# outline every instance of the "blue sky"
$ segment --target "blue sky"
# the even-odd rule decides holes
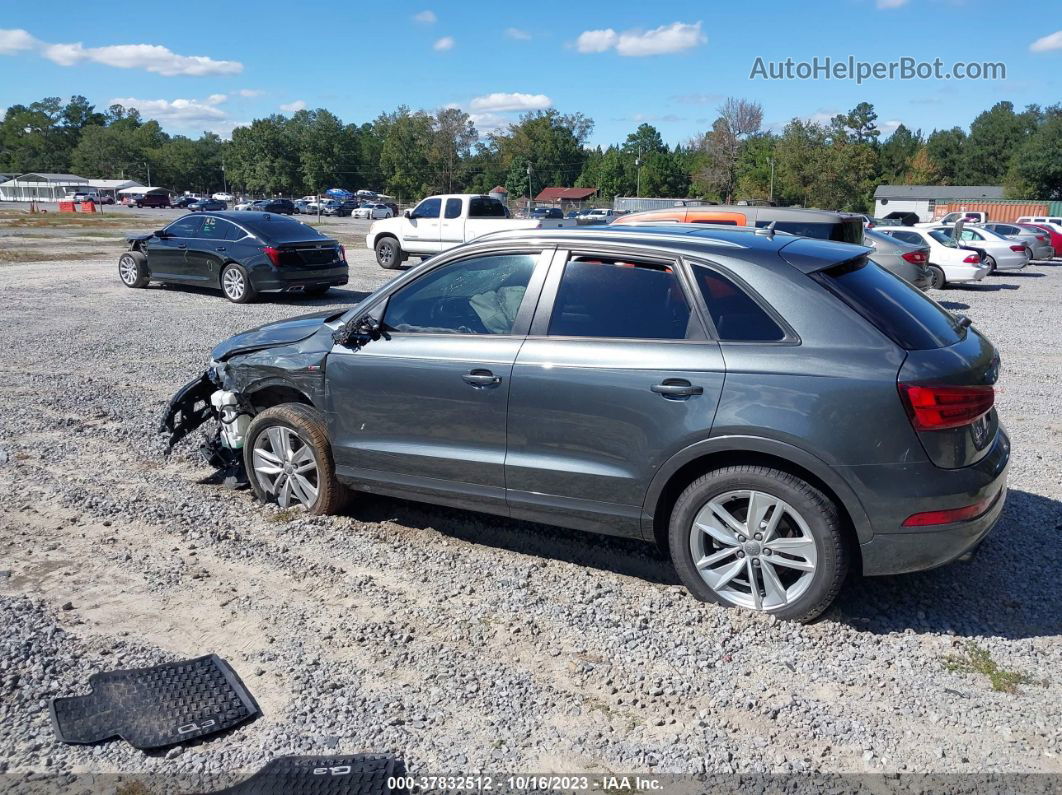
[[[563,112],[582,111],[596,121],[591,143],[619,142],[642,121],[654,123],[669,143],[683,142],[709,126],[726,96],[746,97],[763,104],[765,124],[778,129],[792,117],[825,119],[864,100],[874,104],[886,133],[900,122],[922,130],[968,124],[977,113],[1004,98],[1020,106],[1062,102],[1062,4],[1057,0],[1029,0],[1004,6],[991,0],[831,0],[731,2],[536,2],[254,2],[9,2],[0,10],[0,108],[45,97],[83,94],[100,108],[117,100],[161,121],[168,132],[194,134],[208,128],[226,135],[232,126],[271,113],[326,106],[346,121],[364,122],[399,105],[430,109],[452,104],[473,112],[482,131],[509,121],[523,109],[553,105]],[[809,61],[814,57],[842,60],[851,56],[864,61],[940,58],[948,70],[955,61],[1001,61],[1008,67],[1006,80],[808,80],[767,81],[749,78],[755,59]]]

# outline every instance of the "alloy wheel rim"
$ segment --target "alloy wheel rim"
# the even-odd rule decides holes
[[[130,257],[122,257],[119,265],[120,275],[124,283],[130,285],[136,281],[137,275],[137,268],[135,263]]]
[[[233,267],[225,272],[224,279],[224,289],[227,295],[233,299],[237,299],[242,296],[245,288],[244,278],[240,272]]]
[[[280,507],[286,508],[297,505],[307,508],[311,507],[317,499],[319,486],[317,463],[312,448],[293,430],[283,426],[276,425],[268,428],[256,438],[252,452],[252,464],[257,481],[264,491],[275,499]]]
[[[390,264],[393,258],[393,252],[392,248],[390,244],[385,243],[381,247],[381,258],[386,264]]]
[[[814,580],[817,569],[817,548],[807,522],[790,504],[775,496],[762,491],[743,489],[726,492],[708,501],[695,517],[690,530],[690,547],[694,565],[704,582],[723,600],[733,605],[766,612],[783,608],[803,596]]]

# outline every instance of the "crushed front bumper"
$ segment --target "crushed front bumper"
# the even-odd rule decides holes
[[[211,396],[219,387],[212,367],[197,378],[184,386],[172,398],[160,424],[159,433],[169,433],[167,453],[181,440],[215,416],[215,411],[210,401]]]

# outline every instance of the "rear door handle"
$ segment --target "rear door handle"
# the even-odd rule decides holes
[[[220,252],[228,250],[225,248],[227,247],[222,246],[218,246],[215,250]]]
[[[181,244],[177,244],[177,248],[181,249],[185,249],[187,248],[187,244],[179,243]]]
[[[703,387],[693,385],[688,381],[684,379],[665,379],[662,383],[653,385],[650,389],[668,399],[683,398],[703,394]]]
[[[495,386],[501,383],[501,377],[494,375],[490,370],[484,369],[474,369],[462,376],[463,380],[472,386],[480,388],[484,387]]]

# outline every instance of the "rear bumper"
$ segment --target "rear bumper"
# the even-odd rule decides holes
[[[345,264],[341,266],[315,269],[277,268],[252,272],[251,281],[257,291],[299,291],[322,286],[337,286],[347,284],[349,276],[349,267]]]
[[[949,563],[978,545],[996,524],[1005,503],[1010,450],[1009,439],[1001,425],[996,439],[987,455],[974,465],[957,469],[942,469],[930,463],[914,465],[884,465],[846,468],[849,481],[860,495],[874,530],[874,537],[860,546],[864,574],[868,576],[889,575],[925,570]],[[903,527],[903,521],[914,513],[957,508],[977,503],[986,499],[993,500],[986,512],[968,521],[924,527]]]

